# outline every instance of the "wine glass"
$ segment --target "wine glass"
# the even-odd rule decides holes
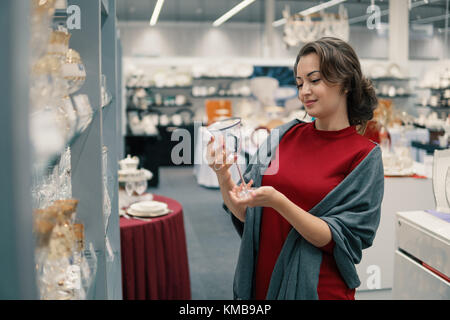
[[[136,181],[135,184],[135,189],[138,195],[141,196],[147,189],[147,180],[143,180],[139,181]]]
[[[125,185],[125,189],[128,196],[131,197],[134,191],[135,187],[134,188],[134,183],[130,181],[127,181]]]
[[[206,128],[209,133],[214,137],[214,143],[212,147],[215,149],[222,148],[221,144],[223,143],[226,154],[226,159],[234,158],[234,157],[239,155],[241,151],[241,118],[237,117],[230,118],[219,120],[213,123]],[[237,170],[242,183],[242,190],[239,192],[238,197],[244,199],[249,197],[250,193],[243,178],[240,166],[236,163]]]

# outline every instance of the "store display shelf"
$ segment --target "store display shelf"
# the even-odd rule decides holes
[[[128,134],[124,137],[126,138],[133,137],[133,138],[138,137],[143,137],[141,138],[150,137],[159,137],[159,134],[142,134],[138,135]]]
[[[241,80],[250,79],[251,77],[252,76],[244,77],[213,77],[203,76],[201,77],[193,78],[193,80]]]
[[[180,86],[166,87],[148,86],[126,86],[126,89],[146,89],[150,90],[169,89],[192,89],[192,86]]]
[[[419,104],[414,105],[417,107],[422,107],[431,109],[437,111],[441,112],[442,111],[450,112],[450,107],[446,106],[438,106],[424,105],[426,106]]]
[[[415,94],[411,94],[397,95],[393,96],[385,95],[380,95],[380,94],[376,96],[379,98],[388,99],[392,99],[405,98],[416,97],[416,95]]]
[[[425,144],[418,141],[412,141],[411,144],[412,147],[424,150],[428,153],[426,154],[433,154],[435,150],[443,150],[447,148],[443,147],[442,147],[438,145],[427,143],[425,143]]]
[[[162,110],[168,108],[172,109],[175,108],[188,108],[192,107],[192,104],[190,102],[189,104],[177,105],[149,105],[148,108],[150,109],[143,109],[131,107],[129,107],[125,110],[128,112],[147,112],[155,109],[159,109]]]
[[[418,78],[411,77],[405,78],[387,77],[380,77],[376,78],[370,78],[370,80],[375,81],[408,81],[417,79]]]
[[[247,96],[241,95],[213,95],[199,96],[195,96],[191,94],[191,97],[197,99],[201,99],[218,98],[252,98],[252,96],[251,95]]]
[[[63,9],[56,9],[54,13],[53,19],[55,20],[66,19],[67,19],[68,15],[67,10]]]
[[[450,89],[450,87],[438,87],[440,88],[432,87],[415,87],[415,89],[422,90],[429,90],[440,91],[444,91]]]

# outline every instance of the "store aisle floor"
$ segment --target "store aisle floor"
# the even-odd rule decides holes
[[[219,190],[206,188],[198,185],[193,174],[193,167],[165,167],[160,169],[160,182],[158,188],[149,188],[149,192],[170,197],[180,202],[183,207],[190,273],[192,300],[208,300],[212,299],[227,300],[232,299],[232,283],[239,250],[240,239],[232,224],[231,220],[226,212],[222,208],[222,202]]]

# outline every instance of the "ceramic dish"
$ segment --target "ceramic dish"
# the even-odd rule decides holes
[[[146,214],[147,213],[160,213],[165,211],[168,209],[168,205],[166,203],[152,200],[153,201],[143,201],[132,204],[130,207],[133,211],[142,213]]]
[[[148,214],[143,214],[135,211],[131,209],[128,209],[126,212],[129,216],[141,218],[153,218],[163,216],[168,214],[172,212],[173,211],[168,209],[165,211],[160,213]]]
[[[165,215],[171,212],[168,208],[168,206],[165,202],[155,201],[151,201],[143,201],[132,204],[127,210],[127,213],[132,216],[141,217],[155,217]]]

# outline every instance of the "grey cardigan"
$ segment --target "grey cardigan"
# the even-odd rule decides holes
[[[331,230],[333,239],[336,243],[333,253],[338,269],[349,289],[359,287],[360,283],[355,266],[361,261],[362,250],[371,246],[375,236],[380,220],[380,209],[384,191],[384,175],[380,148],[378,144],[343,181],[330,192],[313,208],[309,212],[327,222]],[[322,251],[305,240],[293,227],[288,235],[274,268],[267,293],[267,299],[318,299],[317,288],[322,257]],[[231,214],[235,225],[242,238],[233,286],[234,298],[248,300],[254,298],[254,290],[255,268],[259,245],[259,237],[262,207],[248,208],[246,212],[245,223],[239,222],[224,204],[225,210]],[[294,120],[275,129],[265,142],[251,160],[244,174],[245,182],[253,179],[255,188],[261,186],[262,176],[267,169],[281,139],[288,130],[302,121]]]

